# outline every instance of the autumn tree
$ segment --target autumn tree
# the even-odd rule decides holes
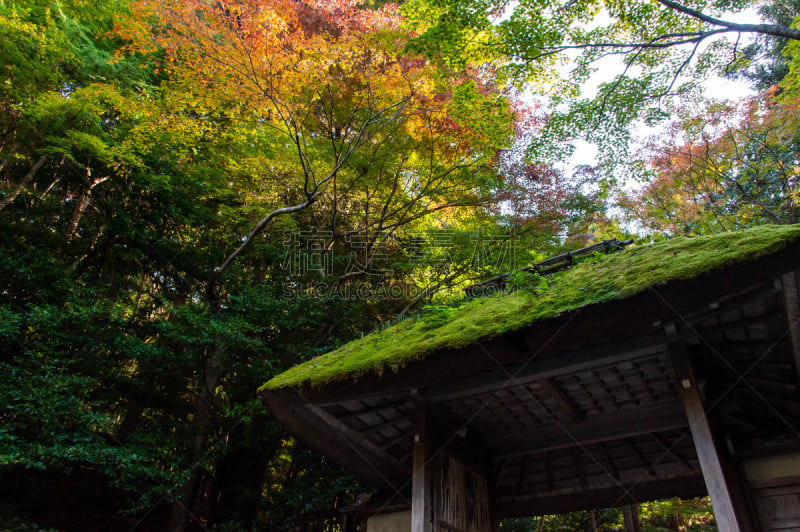
[[[708,108],[690,113],[674,123],[665,134],[654,139],[647,151],[652,176],[639,192],[624,197],[623,204],[635,218],[649,230],[667,234],[697,234],[728,231],[766,223],[797,223],[800,217],[796,163],[798,159],[798,102],[796,98],[777,98],[768,93],[753,98],[739,106],[728,104],[712,104]]]
[[[323,237],[322,250],[336,250],[356,240],[365,250],[367,266],[378,248],[392,233],[433,213],[487,203],[500,184],[491,167],[497,148],[510,141],[512,116],[503,95],[498,92],[489,73],[470,71],[450,73],[402,51],[409,35],[389,8],[368,12],[349,2],[212,3],[137,4],[138,22],[121,28],[120,34],[134,43],[131,49],[144,54],[164,53],[161,68],[171,73],[167,86],[186,101],[180,117],[187,128],[215,128],[219,122],[243,124],[237,127],[262,140],[261,151],[231,165],[241,180],[254,186],[239,199],[260,214],[255,221],[244,222],[230,240],[230,251],[210,265],[202,295],[219,313],[227,296],[223,275],[249,275],[236,262],[252,249],[259,234],[281,217],[293,216],[289,225]],[[187,466],[199,460],[208,443],[215,392],[241,356],[230,351],[221,335],[203,362],[191,430],[196,436],[188,442]],[[195,482],[186,485],[182,501],[176,503],[171,528],[180,529],[186,521]],[[338,270],[333,282],[346,282],[363,273]],[[325,343],[331,330],[325,327],[321,336],[309,341],[314,346]],[[255,374],[243,377],[252,391],[262,377]]]

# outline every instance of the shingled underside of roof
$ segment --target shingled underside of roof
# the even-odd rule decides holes
[[[371,372],[380,374],[388,369],[395,371],[438,350],[463,347],[476,341],[519,329],[535,321],[549,318],[588,305],[606,301],[624,299],[649,288],[673,281],[692,278],[730,265],[743,263],[778,252],[800,238],[800,225],[762,226],[741,231],[701,237],[677,237],[665,242],[639,246],[583,263],[547,278],[535,291],[521,290],[474,299],[449,313],[406,320],[392,327],[375,332],[347,344],[336,350],[298,365],[275,377],[261,387],[261,391],[272,390],[310,385],[318,387],[330,382],[356,378]]]

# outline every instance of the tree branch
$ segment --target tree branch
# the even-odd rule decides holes
[[[213,292],[214,286],[219,278],[230,266],[237,257],[249,246],[252,241],[269,223],[273,219],[284,214],[288,214],[300,211],[310,206],[316,198],[313,195],[305,201],[293,206],[279,208],[272,211],[266,216],[260,220],[238,248],[226,258],[222,265],[216,268],[209,281],[206,289]]]
[[[778,25],[772,24],[743,24],[726,21],[712,17],[696,10],[670,0],[656,0],[661,4],[672,9],[688,15],[710,24],[727,28],[731,30],[742,32],[758,33],[791,39],[796,40],[800,40],[800,30],[793,29]]]
[[[48,156],[44,155],[41,156],[30,170],[24,177],[20,183],[12,190],[9,196],[0,201],[0,210],[9,205],[19,195],[23,188],[29,184],[32,180],[37,172],[45,162]]]

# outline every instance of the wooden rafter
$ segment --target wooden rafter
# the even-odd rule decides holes
[[[630,399],[631,402],[636,405],[639,405],[641,401],[637,396],[636,393],[631,386],[625,376],[621,371],[618,366],[614,366],[612,370],[614,374]]]
[[[330,413],[339,419],[345,421],[357,418],[365,415],[374,414],[382,410],[390,408],[397,408],[397,405],[389,403],[376,406],[370,406],[363,408],[359,410],[350,412],[339,415]]]
[[[567,414],[570,419],[575,422],[581,421],[585,418],[585,414],[578,406],[565,390],[553,378],[543,379],[539,382],[546,391]]]
[[[520,364],[492,371],[476,377],[471,377],[440,385],[426,393],[426,399],[432,404],[457,400],[476,395],[495,392],[499,389],[514,387],[545,379],[592,369],[599,367],[613,365],[622,361],[649,358],[668,351],[662,334],[654,334],[632,340],[620,345],[609,344],[590,350],[584,349],[565,352],[556,357],[535,358]]]
[[[645,409],[633,410],[621,420],[619,414],[596,416],[579,423],[559,425],[545,430],[526,431],[497,438],[489,442],[496,456],[518,456],[535,451],[556,450],[575,446],[577,442],[584,445],[666,430],[686,427],[686,419],[678,404],[666,403]]]
[[[326,423],[333,429],[346,436],[353,442],[368,449],[377,456],[398,468],[405,469],[403,463],[383,449],[362,433],[358,432],[317,406],[309,403],[305,407]]]
[[[782,275],[781,282],[783,290],[783,301],[785,310],[790,342],[796,373],[800,378],[800,296],[798,293],[798,285],[796,271]]]
[[[508,461],[507,457],[501,457],[493,475],[495,489],[499,484],[505,471]]]
[[[365,423],[366,426],[362,429],[356,431],[361,434],[365,434],[369,432],[375,432],[380,430],[389,426],[394,426],[394,424],[404,419],[408,419],[408,415],[400,411],[400,414],[394,418],[388,419],[377,413],[374,414],[381,420],[379,423],[370,425],[370,424]]]
[[[526,454],[522,459],[520,474],[519,476],[517,490],[518,495],[522,495],[524,487],[527,467],[528,457]]]
[[[642,381],[643,382],[652,402],[658,402],[658,395],[655,390],[653,386],[651,381],[644,372],[641,365],[637,360],[632,363],[634,370]]]
[[[584,467],[582,459],[582,454],[579,448],[575,447],[572,452],[573,456],[576,466],[576,472],[581,486],[584,491],[587,487],[587,484]]]
[[[605,458],[608,463],[611,470],[610,472],[613,477],[618,484],[621,479],[619,472],[611,456],[606,447],[604,442],[600,442],[599,445],[602,452]]]
[[[601,385],[605,393],[605,396],[610,399],[616,409],[619,410],[620,408],[620,404],[613,390],[611,389],[603,378],[600,372],[596,368],[592,373],[597,382]]]
[[[691,464],[675,447],[680,440],[684,438],[687,434],[685,433],[677,440],[670,445],[667,444],[661,436],[656,433],[651,433],[650,435],[652,439],[656,441],[665,452],[684,465],[688,470],[694,472],[695,468]]]
[[[353,471],[357,471],[360,479],[370,484],[394,491],[400,488],[407,477],[408,466],[398,467],[398,462],[385,452],[375,453],[373,445],[363,445],[357,441],[353,441],[350,434],[339,432],[329,425],[312,410],[308,408],[304,400],[293,392],[290,393],[272,393],[267,396],[271,411],[285,422],[288,430],[300,440],[310,445],[316,443],[321,430],[327,434],[326,456]]]
[[[655,477],[656,475],[653,464],[646,458],[636,443],[632,438],[629,437],[624,440],[632,450],[642,463],[645,468],[647,472],[650,476]]]
[[[406,432],[400,431],[400,434],[393,438],[391,438],[384,442],[380,445],[382,449],[388,449],[406,439],[411,439],[413,435]]]

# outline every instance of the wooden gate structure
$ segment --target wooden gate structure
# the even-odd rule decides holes
[[[579,264],[531,292],[504,294],[475,299],[445,318],[411,320],[370,335],[280,375],[263,386],[265,402],[291,433],[380,491],[372,512],[378,516],[405,509],[411,514],[394,521],[416,532],[448,530],[491,531],[497,519],[615,506],[668,497],[710,495],[720,531],[800,530],[800,303],[800,226],[783,226],[634,247],[600,260]],[[374,516],[367,531],[393,529]]]

